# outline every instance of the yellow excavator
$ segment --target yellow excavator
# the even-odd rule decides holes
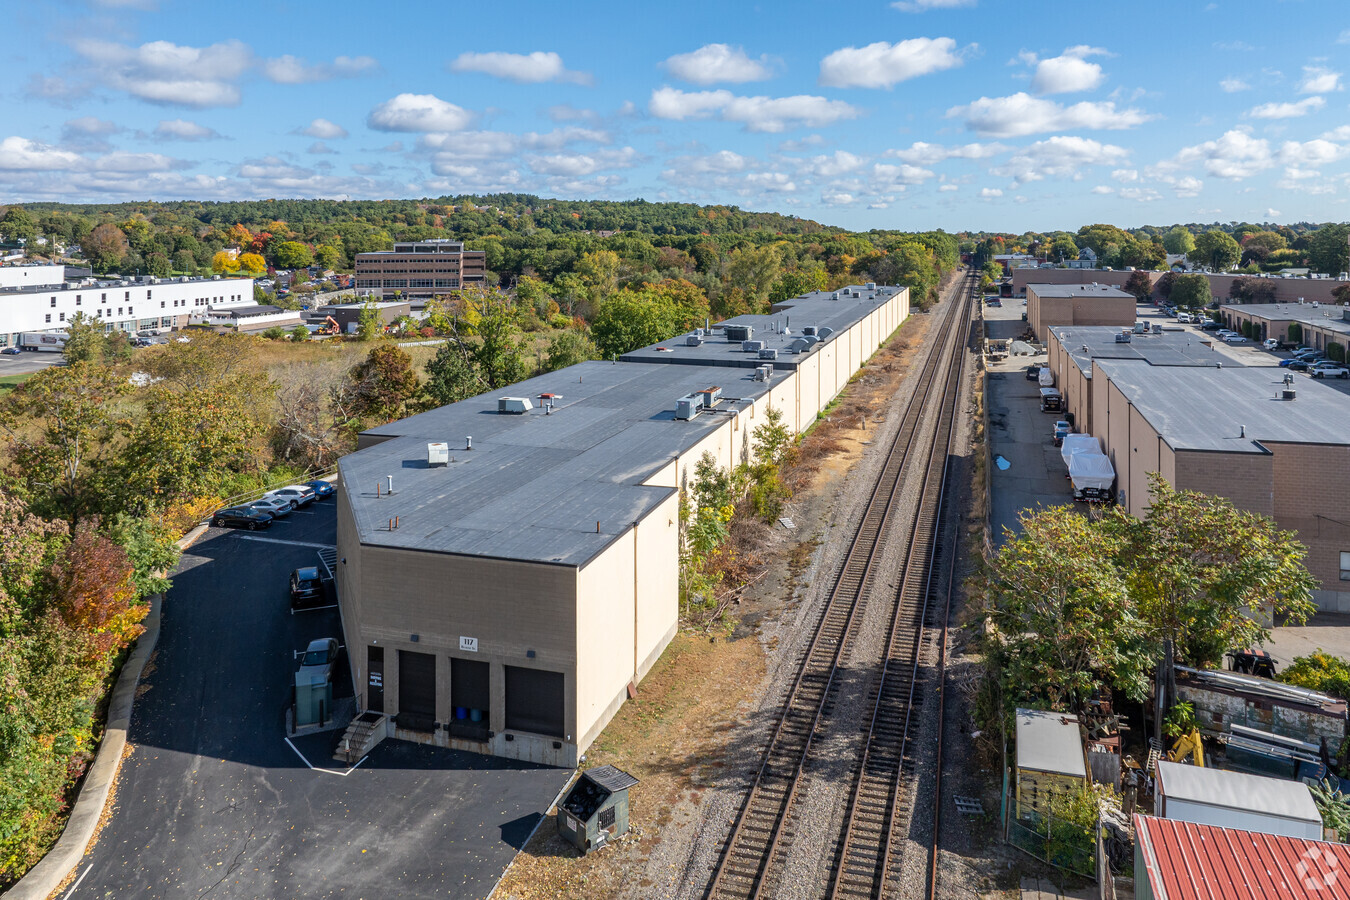
[[[1193,728],[1188,732],[1181,735],[1174,743],[1167,757],[1169,761],[1176,763],[1185,762],[1189,757],[1193,757],[1195,766],[1205,767],[1202,739],[1199,728]]]

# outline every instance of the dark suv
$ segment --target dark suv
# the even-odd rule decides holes
[[[302,608],[312,606],[322,605],[324,601],[322,585],[317,567],[303,567],[293,571],[290,577],[290,595],[292,608]]]

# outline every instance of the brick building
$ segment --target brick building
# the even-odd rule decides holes
[[[1090,283],[1069,285],[1035,284],[1027,285],[1027,320],[1038,340],[1045,341],[1048,328],[1061,325],[1078,326],[1108,325],[1127,328],[1133,326],[1136,320],[1137,298],[1107,284]]]
[[[1255,329],[1252,340],[1259,341],[1271,338],[1284,342],[1289,341],[1289,325],[1298,323],[1302,332],[1297,343],[1325,352],[1329,344],[1338,343],[1343,350],[1350,346],[1350,308],[1313,302],[1295,303],[1225,305],[1221,307],[1220,317],[1228,328],[1240,330],[1244,322],[1251,322]]]
[[[483,251],[464,250],[464,243],[443,239],[414,242],[397,242],[393,250],[357,254],[355,262],[355,289],[358,296],[385,297],[397,292],[404,298],[423,300],[473,285],[484,285],[486,277],[485,255]]]

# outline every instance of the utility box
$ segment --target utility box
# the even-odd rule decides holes
[[[449,464],[449,450],[447,442],[429,442],[427,445],[427,460],[428,466],[444,466]]]
[[[498,399],[498,414],[524,414],[532,409],[533,405],[530,399],[518,397],[502,397]]]
[[[584,854],[605,846],[609,841],[626,833],[629,827],[629,804],[628,791],[639,780],[613,766],[604,766],[584,771],[562,803],[557,813],[557,825],[559,836],[568,841]]]
[[[332,719],[333,712],[332,684],[327,678],[314,676],[303,672],[295,675],[295,727],[323,724]]]
[[[678,420],[690,420],[697,416],[703,407],[703,396],[696,393],[676,399],[676,405],[674,418]]]

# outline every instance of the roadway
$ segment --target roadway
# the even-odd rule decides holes
[[[296,897],[300,898],[486,897],[571,772],[390,740],[349,770],[330,758],[341,731],[286,740],[284,720],[296,653],[315,637],[342,636],[336,607],[291,614],[286,581],[292,568],[316,564],[318,549],[335,545],[334,499],[320,501],[256,534],[211,528],[183,557],[164,605],[160,638],[141,685],[111,815],[63,898]],[[339,663],[336,694],[352,695],[344,651]]]

